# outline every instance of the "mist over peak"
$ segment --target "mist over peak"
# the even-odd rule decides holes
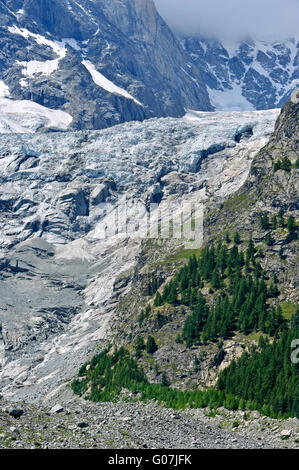
[[[187,0],[183,2],[180,0],[155,0],[156,6],[161,15],[173,29],[183,34],[192,35],[201,35],[207,37],[213,37],[220,39],[243,40],[249,37],[256,39],[273,42],[291,38],[292,37],[299,37],[299,28],[298,24],[299,12],[299,0],[251,0],[251,2],[236,0]]]

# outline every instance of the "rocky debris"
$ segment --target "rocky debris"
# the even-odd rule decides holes
[[[290,438],[292,434],[291,430],[287,430],[286,429],[282,430],[280,434],[282,438],[282,439],[286,439]]]
[[[52,414],[44,407],[22,403],[25,413],[22,419],[16,420],[1,410],[7,403],[0,402],[0,449],[10,449],[19,448],[27,449],[40,448],[44,449],[67,448],[87,448],[110,449],[131,448],[140,449],[145,448],[168,449],[185,448],[205,449],[210,448],[237,449],[298,448],[298,419],[289,419],[285,421],[256,417],[250,412],[230,412],[221,408],[214,412],[208,409],[173,412],[173,410],[160,407],[151,402],[146,404],[121,402],[116,404],[110,403],[92,404],[73,396],[70,402],[65,403],[65,411],[58,414]],[[281,439],[281,431],[289,431],[289,439]],[[78,413],[81,419],[78,423]]]

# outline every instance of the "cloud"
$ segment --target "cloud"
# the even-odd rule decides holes
[[[292,37],[299,37],[299,0],[154,0],[160,14],[173,29],[185,34],[198,35],[234,40],[249,37],[256,39],[273,41],[286,39]]]

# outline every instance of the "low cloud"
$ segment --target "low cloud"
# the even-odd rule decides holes
[[[299,0],[186,0],[154,0],[158,10],[161,15],[172,28],[177,31],[186,34],[213,37],[235,40],[250,37],[255,39],[275,41],[295,37],[299,38]]]

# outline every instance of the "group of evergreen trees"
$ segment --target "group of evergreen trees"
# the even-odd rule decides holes
[[[75,393],[95,402],[109,402],[118,400],[122,391],[125,389],[132,393],[131,399],[139,399],[146,402],[153,399],[166,406],[174,409],[197,408],[207,407],[214,408],[222,406],[230,410],[245,409],[258,410],[262,413],[272,417],[280,417],[299,416],[298,403],[298,365],[291,363],[289,359],[290,343],[296,333],[292,330],[283,334],[280,340],[276,340],[273,344],[268,343],[261,352],[255,351],[251,356],[244,354],[237,362],[233,361],[220,375],[216,389],[182,391],[170,388],[166,373],[162,374],[161,384],[153,384],[149,383],[143,370],[138,364],[137,359],[132,358],[128,350],[123,347],[113,352],[108,349],[97,355],[89,363],[82,366],[79,372],[79,377],[72,382],[72,388]]]
[[[275,230],[280,227],[282,228],[286,227],[290,235],[294,234],[296,230],[296,223],[295,219],[292,215],[288,217],[286,221],[285,222],[283,210],[281,208],[278,214],[278,216],[274,215],[273,215],[271,220],[270,221],[269,215],[265,212],[260,215],[260,228],[265,231],[270,230]]]
[[[284,157],[281,161],[280,158],[274,165],[274,172],[275,172],[281,169],[285,171],[290,171],[292,167],[292,164],[288,157]]]
[[[279,296],[278,281],[276,276],[269,282],[259,262],[259,258],[262,254],[250,239],[245,250],[240,247],[241,242],[239,234],[235,233],[233,237],[233,245],[229,248],[230,238],[228,233],[225,238],[226,242],[204,247],[200,252],[198,257],[192,256],[189,261],[164,288],[162,293],[157,292],[154,301],[154,306],[159,307],[166,303],[182,306],[182,312],[186,311],[184,306],[190,307],[191,313],[185,319],[183,330],[178,341],[184,340],[189,347],[195,344],[229,337],[236,331],[248,334],[254,331],[259,331],[272,337],[271,342],[267,336],[260,335],[258,347],[252,347],[250,353],[245,353],[220,373],[216,389],[183,391],[170,388],[165,371],[161,377],[161,384],[150,384],[138,362],[143,353],[154,354],[157,349],[155,339],[149,335],[146,342],[140,335],[135,342],[135,358],[131,357],[129,351],[123,347],[112,352],[110,348],[97,355],[87,364],[81,367],[78,378],[73,381],[72,386],[73,392],[94,401],[114,401],[118,399],[122,390],[126,389],[143,401],[154,399],[168,407],[176,409],[207,407],[214,408],[223,406],[230,410],[243,409],[255,409],[264,414],[275,418],[299,416],[298,393],[298,365],[291,361],[291,341],[299,337],[299,312],[294,316],[290,327],[283,317],[281,308],[270,307],[267,299]],[[137,318],[140,326],[150,315],[151,309],[148,305]],[[201,291],[203,287],[209,287],[209,305]],[[216,358],[216,364],[223,359],[222,341]],[[268,230],[271,224],[265,216],[261,222]],[[164,317],[158,311],[157,318],[158,324],[164,324]],[[287,222],[290,234],[296,225],[292,220]],[[282,213],[278,222],[272,219],[272,224],[284,223]]]
[[[154,305],[159,306],[166,302],[175,305],[185,305],[191,308],[192,312],[186,319],[181,337],[186,341],[187,346],[228,337],[237,330],[247,335],[254,331],[261,331],[273,336],[288,327],[282,316],[281,308],[270,308],[267,302],[269,298],[278,296],[277,278],[266,284],[266,276],[258,260],[258,254],[251,239],[249,241],[245,253],[239,247],[240,237],[234,234],[234,245],[230,248],[225,244],[219,242],[217,246],[212,245],[202,249],[199,258],[192,256],[189,261],[165,287],[162,294],[157,293]],[[211,292],[218,296],[215,305],[209,306],[200,291],[207,283],[210,287]]]
[[[217,385],[218,389],[254,403],[255,408],[260,410],[264,414],[275,417],[290,416],[295,416],[299,417],[299,364],[296,364],[291,361],[291,346],[292,340],[297,339],[299,334],[299,313],[297,313],[293,319],[291,328],[287,331],[283,332],[280,337],[271,343],[266,339],[260,336],[259,349],[255,348],[250,354],[244,352],[239,360],[230,362],[232,363],[220,373]]]

